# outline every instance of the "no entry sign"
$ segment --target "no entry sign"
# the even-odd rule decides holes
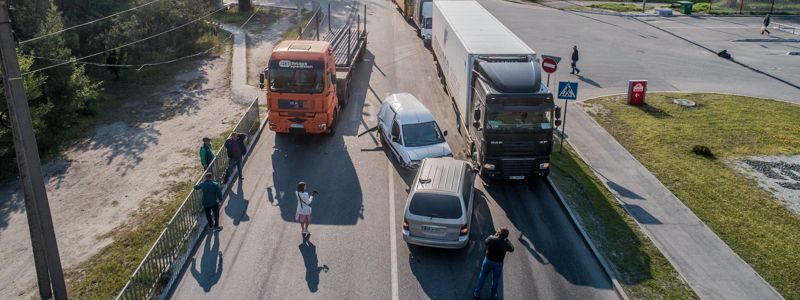
[[[629,80],[628,93],[628,104],[633,105],[640,105],[644,104],[645,96],[646,92],[647,80]]]
[[[554,73],[557,69],[557,65],[558,63],[554,58],[550,57],[544,57],[542,61],[542,69],[547,73]]]

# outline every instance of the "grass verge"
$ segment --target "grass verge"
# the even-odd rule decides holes
[[[587,101],[595,118],[650,171],[736,252],[787,299],[800,299],[800,237],[800,217],[787,209],[768,192],[758,187],[756,182],[730,168],[730,160],[747,156],[793,154],[800,154],[800,106],[776,101],[748,97],[714,94],[689,94],[668,93],[648,95],[648,106],[634,107],[626,105],[621,95]],[[671,102],[676,98],[685,98],[696,102],[699,107],[690,109],[679,107]],[[706,157],[692,153],[693,146],[707,146],[713,154]]]
[[[615,198],[602,184],[587,165],[583,162],[569,145],[565,143],[563,152],[554,151],[551,157],[552,167],[551,178],[566,198],[567,203],[578,215],[579,221],[615,273],[627,295],[632,299],[696,299],[697,297],[688,285],[684,282],[666,259],[645,235],[639,229],[635,222],[618,204]]]
[[[622,12],[633,12],[642,11],[642,6],[637,4],[625,3],[597,3],[589,5],[589,7],[597,9],[609,10],[613,11]],[[648,4],[644,10],[651,10],[654,8]]]
[[[292,26],[291,28],[284,33],[282,40],[288,40],[297,39],[299,36],[300,32],[297,26]],[[314,11],[304,11],[302,16],[303,18],[302,23],[304,27],[305,27],[308,22],[310,21],[311,17],[313,17]]]

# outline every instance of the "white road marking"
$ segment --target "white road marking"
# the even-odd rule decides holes
[[[387,159],[389,183],[389,196],[390,218],[389,216],[390,224],[390,228],[391,266],[391,280],[392,300],[399,300],[398,287],[398,278],[397,257],[396,234],[395,200],[394,193],[394,177],[392,173],[392,163]]]

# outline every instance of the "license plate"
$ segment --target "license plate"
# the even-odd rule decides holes
[[[290,128],[304,128],[304,125],[302,124],[292,123],[291,125],[290,123]]]
[[[509,179],[514,180],[521,180],[525,179],[525,176],[509,176]]]
[[[435,234],[439,234],[444,233],[444,228],[439,227],[423,226],[422,227],[424,233]]]

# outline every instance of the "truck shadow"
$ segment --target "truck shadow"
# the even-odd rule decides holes
[[[363,60],[357,63],[352,79],[350,87],[350,98],[340,115],[340,119],[336,129],[344,136],[356,136],[359,132],[359,127],[362,131],[374,126],[366,120],[371,120],[376,122],[377,118],[364,110],[372,105],[366,101],[367,95],[370,88],[369,84],[373,69],[375,56],[366,48],[363,56]],[[371,135],[377,145],[376,135]]]
[[[430,248],[406,244],[409,250],[408,261],[411,271],[427,297],[431,299],[472,299],[472,293],[485,251],[483,240],[488,236],[495,233],[494,222],[483,191],[475,189],[474,206],[469,244],[463,249],[454,250]]]
[[[272,155],[273,177],[274,186],[272,192],[272,200],[277,203],[281,211],[281,217],[286,221],[294,222],[297,202],[295,193],[298,182],[303,181],[308,184],[307,191],[317,190],[319,194],[313,201],[313,224],[348,225],[355,225],[359,219],[363,219],[363,195],[359,180],[351,158],[346,148],[341,132],[333,136],[307,136],[279,134],[275,136],[275,143]]]
[[[562,277],[574,285],[583,286],[589,286],[599,289],[613,290],[611,283],[558,202],[553,197],[542,179],[534,178],[527,183],[522,182],[493,180],[483,185],[489,195],[506,215],[512,226],[509,227],[511,237],[514,237],[513,244],[525,252],[511,254],[512,259],[517,260],[514,256],[528,254],[539,264],[549,265]]]

